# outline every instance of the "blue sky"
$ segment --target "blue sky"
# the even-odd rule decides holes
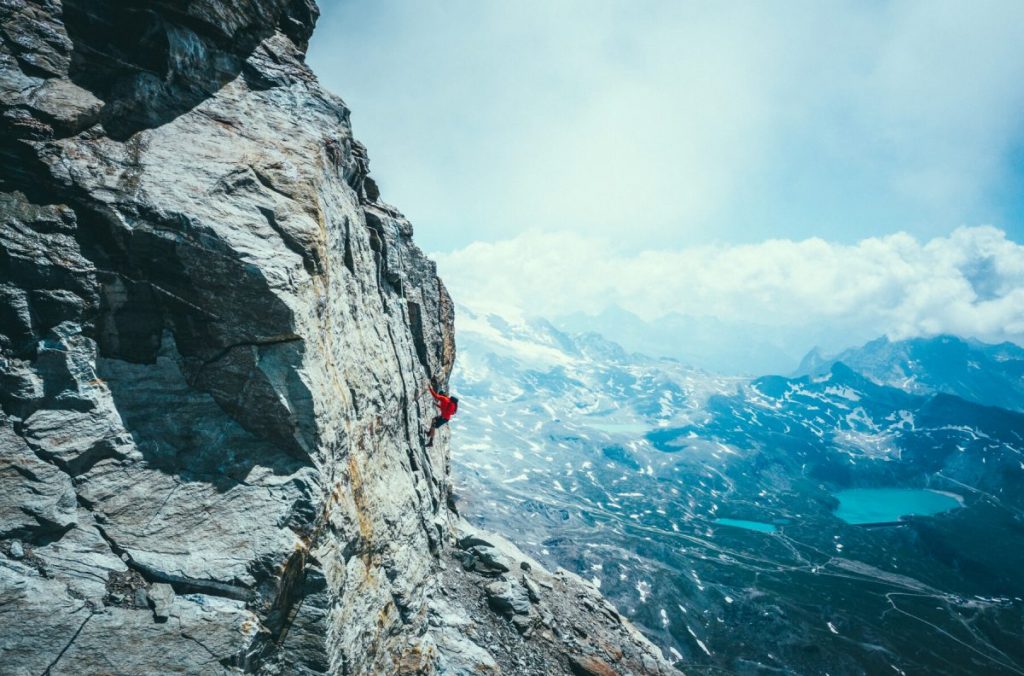
[[[491,302],[523,306],[511,289],[517,283],[536,296],[521,274],[523,259],[540,246],[577,246],[559,253],[573,271],[587,268],[586,255],[623,256],[623,268],[643,277],[635,262],[662,253],[685,261],[710,247],[733,261],[802,251],[798,244],[817,237],[837,256],[875,250],[868,242],[886,242],[908,256],[907,240],[923,252],[964,246],[977,253],[948,268],[971,293],[970,270],[999,268],[998,276],[980,285],[1001,290],[1006,312],[1017,311],[1016,292],[1024,293],[1014,242],[1024,242],[1024,2],[905,0],[898,2],[708,2],[582,0],[495,2],[464,0],[425,2],[320,0],[322,15],[307,58],[323,82],[350,104],[355,135],[367,145],[382,195],[411,218],[419,245],[436,255],[458,299],[486,283]],[[790,278],[764,311],[777,317],[814,279]],[[596,303],[586,281],[557,290],[558,306],[589,308]],[[969,335],[978,312],[950,323],[915,317],[920,332],[948,329]],[[872,316],[890,315],[914,294],[910,288],[884,293]],[[989,330],[1004,320],[979,305],[993,298],[959,296],[957,301],[986,311],[984,336],[1019,335]],[[642,315],[694,311],[667,298],[659,307],[619,300]],[[705,290],[732,288],[717,267],[704,278],[678,277]],[[715,314],[715,295],[702,294],[708,314]],[[875,288],[896,282],[850,279]],[[747,311],[724,303],[720,316]],[[943,303],[932,299],[919,312],[932,312]],[[906,332],[880,322],[880,331]]]
[[[845,242],[901,230],[920,236],[944,235],[959,225],[996,224],[1017,240],[1023,239],[1024,105],[1024,2],[852,2],[724,3],[630,2],[418,2],[326,0],[308,59],[323,81],[352,106],[354,131],[370,148],[374,171],[386,197],[404,210],[418,227],[420,242],[429,250],[449,250],[477,240],[503,239],[534,227],[611,234],[628,226],[645,246],[678,246],[711,241],[750,242],[772,237],[820,236]]]

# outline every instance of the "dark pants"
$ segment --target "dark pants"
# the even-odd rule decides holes
[[[431,424],[427,438],[427,445],[430,446],[432,442],[435,431],[439,428],[447,424],[449,420],[439,415],[436,415]]]

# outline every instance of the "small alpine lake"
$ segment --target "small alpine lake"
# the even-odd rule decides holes
[[[954,509],[962,506],[962,500],[957,495],[926,489],[876,488],[870,489],[851,489],[834,492],[833,495],[840,503],[834,514],[847,523],[855,525],[882,524],[898,523],[904,516],[929,516]]]

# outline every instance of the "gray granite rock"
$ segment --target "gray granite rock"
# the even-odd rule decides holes
[[[9,419],[0,414],[0,537],[19,537],[29,542],[57,537],[75,524],[77,520],[76,495],[70,478],[51,464],[37,457],[20,436],[16,434]]]
[[[14,559],[22,559],[25,555],[24,549],[20,541],[15,539],[10,542],[9,552],[9,556]]]
[[[504,580],[500,595],[522,627],[487,609],[482,583],[513,571],[550,578],[507,542],[455,525],[448,473],[448,428],[426,449],[422,433],[434,411],[423,385],[445,386],[455,357],[452,303],[432,264],[413,243],[410,222],[381,199],[364,147],[353,138],[345,102],[321,89],[303,56],[318,13],[311,0],[128,0],[10,0],[0,6],[0,453],[0,670],[11,674],[188,673],[556,673],[570,669],[564,646],[530,637],[535,610],[562,582]],[[462,550],[478,569],[468,574],[449,557]],[[648,650],[642,638],[616,630],[610,637]],[[520,642],[537,641],[534,655]]]
[[[170,585],[162,583],[156,583],[151,586],[147,593],[148,600],[152,606],[154,618],[158,621],[165,621],[170,617],[170,613],[175,596],[174,590]]]
[[[521,581],[531,602],[535,603],[539,603],[541,599],[541,593],[539,585],[531,578],[527,575],[522,575]]]
[[[487,585],[485,589],[489,605],[497,611],[510,617],[515,614],[520,615],[526,615],[530,613],[531,605],[524,588],[505,579],[501,579]]]

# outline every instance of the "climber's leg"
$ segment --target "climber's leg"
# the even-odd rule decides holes
[[[432,446],[434,434],[437,429],[448,423],[448,420],[438,415],[433,419],[428,433],[426,446],[428,447]]]

